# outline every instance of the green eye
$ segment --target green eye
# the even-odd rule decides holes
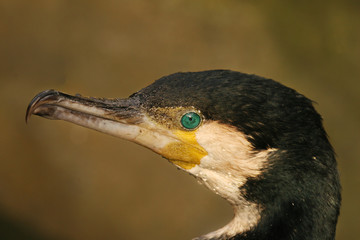
[[[197,113],[193,112],[189,112],[185,114],[184,114],[181,119],[181,123],[184,128],[189,129],[195,129],[201,122],[201,118]]]

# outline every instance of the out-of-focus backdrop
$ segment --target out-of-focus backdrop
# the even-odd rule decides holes
[[[274,79],[299,91],[317,102],[316,107],[323,117],[325,126],[337,153],[343,189],[343,203],[337,231],[337,239],[358,239],[360,235],[360,139],[360,1],[273,1],[151,0],[88,1],[50,0],[1,0],[0,6],[0,239],[70,240],[123,239],[189,239],[225,225],[232,217],[232,209],[225,201],[151,151],[131,143],[63,122],[33,117],[26,126],[24,119],[27,103],[40,91],[54,88],[71,94],[80,93],[87,96],[108,97],[126,97],[164,75],[180,71],[193,71],[224,68],[257,74]]]

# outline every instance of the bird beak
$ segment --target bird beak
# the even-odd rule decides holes
[[[27,122],[32,114],[54,120],[63,120],[108,134],[137,143],[150,149],[168,159],[176,165],[184,169],[190,169],[200,162],[201,158],[206,155],[206,151],[189,140],[189,136],[182,134],[176,134],[167,128],[160,125],[148,117],[141,105],[139,99],[132,97],[125,99],[110,99],[90,98],[79,96],[73,96],[53,90],[47,90],[36,95],[30,103],[27,109],[26,118]],[[188,155],[186,152],[193,153]]]
[[[133,140],[139,134],[139,128],[137,125],[142,121],[142,117],[135,99],[110,99],[88,98],[77,95],[73,96],[53,90],[48,90],[42,92],[35,96],[28,106],[26,114],[26,123],[32,114],[55,120],[63,120],[102,132],[129,140]]]

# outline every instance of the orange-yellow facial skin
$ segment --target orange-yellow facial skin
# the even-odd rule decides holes
[[[154,107],[147,110],[148,119],[156,126],[151,130],[160,132],[164,135],[170,136],[162,148],[155,150],[149,147],[176,165],[184,169],[188,170],[199,164],[201,159],[208,154],[204,148],[199,145],[196,139],[196,133],[197,129],[191,130],[183,129],[180,122],[181,117],[188,112],[196,112],[200,115],[202,114],[193,107],[170,107],[158,108]]]
[[[184,169],[188,170],[194,167],[199,164],[201,159],[208,154],[205,149],[204,149],[197,143],[196,138],[195,131],[176,130],[172,133],[180,140],[173,142],[171,142],[164,147],[161,151],[161,155],[162,155],[170,161],[176,165]]]

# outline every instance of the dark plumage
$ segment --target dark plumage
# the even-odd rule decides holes
[[[163,155],[179,167],[201,179],[194,169],[200,168],[205,171],[210,171],[208,177],[217,176],[208,187],[221,186],[218,179],[225,179],[224,186],[230,181],[219,169],[211,170],[206,167],[206,161],[229,162],[235,165],[229,169],[233,171],[236,164],[242,162],[241,150],[250,156],[257,156],[267,153],[261,161],[254,157],[255,161],[259,161],[255,170],[260,172],[239,172],[239,179],[229,184],[239,184],[235,193],[227,190],[219,194],[241,210],[245,206],[255,206],[249,216],[256,216],[256,211],[260,214],[256,224],[250,223],[248,228],[235,234],[224,232],[219,235],[206,235],[198,239],[241,239],[252,240],[287,239],[329,240],[334,239],[341,199],[339,178],[334,153],[322,124],[322,119],[315,110],[310,100],[293,90],[269,79],[227,70],[213,70],[213,71],[177,73],[162,78],[124,100],[98,100],[51,93],[36,97],[29,107],[27,116],[33,113],[55,119],[69,120],[55,113],[65,108],[72,111],[83,112],[79,107],[68,107],[75,101],[105,112],[93,114],[88,109],[85,113],[117,122],[128,124],[124,119],[133,119],[131,124],[147,130],[155,128],[144,127],[140,124],[155,124],[171,134],[180,130],[187,134],[193,134],[181,129],[178,116],[187,111],[198,111],[203,119],[199,129],[193,129],[198,145],[192,142],[188,146],[195,146],[181,155],[172,155],[171,151],[160,149],[158,145],[132,139],[125,134],[119,136],[141,144]],[[239,148],[239,159],[216,159],[210,146],[206,144],[200,134],[211,134],[209,124],[215,124],[217,130],[227,126],[239,137],[244,136],[250,147]],[[88,122],[90,118],[84,117],[86,121],[72,122],[112,134],[112,133]],[[193,149],[200,149],[198,154],[207,153],[198,161],[190,160]],[[220,134],[217,138],[220,144],[224,136]],[[239,200],[232,198],[234,193],[239,195]],[[183,138],[179,137],[179,142],[187,142]],[[181,165],[187,161],[192,165]],[[149,117],[151,123],[142,116]],[[223,144],[223,152],[227,149]],[[61,105],[63,101],[68,105]],[[176,149],[185,147],[182,145]],[[184,154],[189,156],[182,158]]]
[[[193,106],[201,111],[207,120],[214,120],[237,127],[240,131],[244,132],[257,150],[265,149],[271,147],[288,149],[292,143],[297,148],[299,143],[303,147],[321,147],[331,148],[322,125],[320,116],[314,109],[311,101],[294,90],[286,87],[275,81],[254,75],[250,75],[232,71],[222,70],[211,70],[213,71],[177,73],[159,79],[149,86],[132,95],[133,98],[139,97],[141,103],[146,110],[156,107]]]

